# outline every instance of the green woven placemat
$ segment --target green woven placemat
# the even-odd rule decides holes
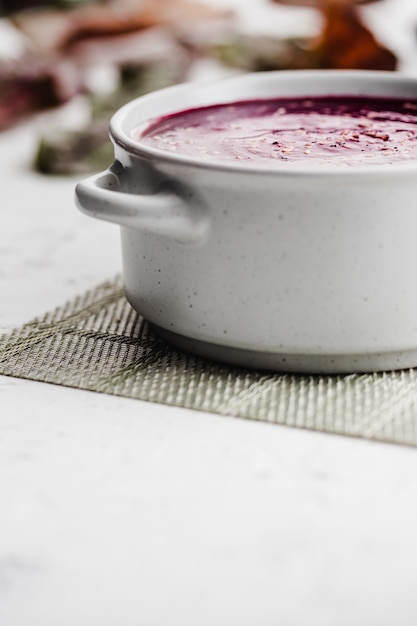
[[[124,296],[121,277],[103,284],[40,318],[26,324],[9,334],[0,337],[0,374],[46,382],[83,389],[255,420],[388,442],[417,446],[417,369],[375,374],[338,376],[301,376],[264,372],[230,366],[198,358],[174,349],[153,333],[146,322],[133,311]]]

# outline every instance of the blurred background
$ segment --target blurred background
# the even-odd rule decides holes
[[[112,150],[107,131],[110,117],[122,104],[144,93],[180,82],[253,71],[317,68],[332,69],[372,69],[415,73],[417,69],[417,3],[413,0],[0,0],[0,136],[17,126],[39,119],[36,147],[30,161],[32,169],[50,175],[79,175],[102,169],[112,160]]]

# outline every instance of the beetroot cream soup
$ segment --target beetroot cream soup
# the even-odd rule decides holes
[[[378,164],[417,158],[417,100],[381,99],[370,97],[342,97],[285,98],[265,100],[255,100],[216,105],[187,110],[160,118],[152,123],[145,131],[135,130],[131,136],[144,144],[163,151],[197,159],[224,162],[240,162],[290,163],[328,163],[349,166],[363,163]]]

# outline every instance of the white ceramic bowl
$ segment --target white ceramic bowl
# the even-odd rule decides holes
[[[297,372],[328,373],[382,370],[417,366],[417,293],[415,276],[417,265],[417,161],[400,161],[394,164],[345,167],[288,164],[277,169],[264,164],[204,162],[144,146],[131,138],[131,130],[149,119],[191,107],[256,98],[339,94],[417,98],[417,79],[381,72],[300,71],[251,74],[206,84],[191,83],[155,92],[127,104],[114,115],[109,128],[116,158],[109,170],[76,185],[77,205],[89,215],[121,225],[124,284],[128,300],[165,338],[183,349],[213,358],[248,366]]]

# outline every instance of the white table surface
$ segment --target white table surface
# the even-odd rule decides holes
[[[0,376],[0,626],[310,626],[415,626],[417,622],[417,450],[303,431]],[[120,251],[117,227],[84,217],[73,206],[74,179],[46,178],[29,171],[38,129],[51,121],[50,115],[0,135],[0,297],[0,332],[5,332],[60,304],[120,271]],[[394,21],[409,30],[397,43],[409,55],[403,69],[412,72],[417,49],[412,39],[417,10],[411,1],[385,0],[385,20],[379,19],[373,6],[366,9],[378,22],[379,32],[389,39]],[[75,103],[58,115],[71,116],[77,107]]]

